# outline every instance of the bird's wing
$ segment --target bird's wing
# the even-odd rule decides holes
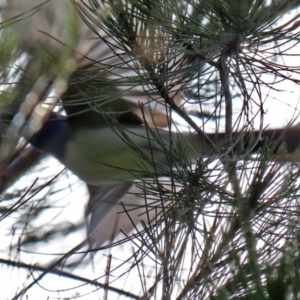
[[[86,215],[88,222],[88,236],[93,236],[93,233],[97,227],[99,223],[101,223],[104,218],[108,215],[111,210],[129,189],[132,185],[132,183],[124,182],[118,182],[114,183],[108,184],[107,183],[97,186],[87,185],[90,197],[86,210]],[[115,224],[111,224],[112,228]]]
[[[142,120],[137,116],[135,116],[134,112],[138,107],[138,103],[130,102],[123,99],[119,90],[105,79],[101,74],[99,70],[89,70],[89,72],[77,70],[71,75],[66,92],[61,97],[63,107],[67,114],[69,122],[74,126],[94,128],[99,128],[107,125],[107,118],[113,117],[118,120],[127,115],[134,121],[132,122],[141,124]]]
[[[104,243],[119,242],[123,240],[127,240],[126,235],[130,238],[129,233],[135,228],[138,230],[142,228],[138,225],[142,221],[146,224],[150,224],[151,222],[156,221],[162,209],[161,206],[161,200],[152,196],[151,199],[146,200],[138,196],[142,192],[139,188],[133,185],[129,190],[111,209],[103,219],[98,224],[90,234],[90,238],[96,245],[96,247],[101,247]],[[122,232],[117,238],[115,237]]]

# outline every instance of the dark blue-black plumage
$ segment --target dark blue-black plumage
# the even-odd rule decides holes
[[[66,148],[67,143],[71,135],[69,126],[67,118],[58,117],[56,114],[52,114],[50,118],[44,122],[41,128],[33,137],[29,139],[29,142],[35,147],[52,155],[61,161],[65,160],[64,159]]]

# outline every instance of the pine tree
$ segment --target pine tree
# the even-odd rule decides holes
[[[71,278],[76,282],[69,291],[66,285],[52,294],[75,299],[79,296],[112,299],[116,294],[138,299],[299,299],[298,271],[299,173],[297,152],[299,128],[291,126],[298,116],[298,110],[293,101],[287,98],[288,89],[299,90],[298,67],[299,16],[295,11],[300,1],[256,1],[216,0],[194,1],[155,0],[67,1],[7,1],[1,10],[2,20],[0,29],[1,123],[1,220],[12,244],[2,246],[8,254],[3,257],[2,264],[10,266],[6,273],[21,269],[33,273],[21,288],[15,285],[14,299],[21,299],[34,286],[46,287],[43,280],[51,274],[58,278]],[[34,135],[52,110],[63,113],[61,98],[68,100],[67,114],[77,113],[79,107],[107,115],[108,122],[114,122],[110,109],[123,110],[118,104],[121,98],[134,102],[133,111],[149,130],[149,138],[163,146],[155,128],[178,132],[190,130],[202,137],[212,150],[191,163],[179,145],[164,148],[169,166],[156,165],[155,173],[140,165],[148,178],[136,178],[134,190],[97,227],[93,237],[98,236],[97,246],[77,248],[80,233],[86,237],[85,220],[77,221],[71,213],[67,221],[60,216],[65,205],[80,202],[83,211],[83,200],[75,194],[81,183],[63,168],[38,150],[26,146],[26,141],[20,140],[19,131],[29,120]],[[286,116],[288,125],[277,132],[269,131],[265,119],[269,107],[278,105],[279,100],[292,108],[291,115]],[[123,228],[122,240],[102,247],[105,240],[116,235]],[[62,243],[70,239],[72,246],[55,252],[51,246]],[[139,154],[144,155],[128,138],[119,126],[119,133]],[[48,248],[56,255],[46,259],[41,253],[49,253]],[[85,118],[83,113],[81,123],[96,122]],[[131,252],[130,257],[121,256],[125,250]],[[82,282],[88,285],[87,291],[81,286]],[[285,91],[280,90],[283,83],[287,87]],[[66,200],[69,193],[73,200]]]

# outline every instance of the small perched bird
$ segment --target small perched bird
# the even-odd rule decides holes
[[[49,120],[45,122],[40,130],[32,137],[28,140],[31,144],[39,149],[51,154],[64,164],[65,166],[85,182],[91,185],[97,185],[105,183],[114,183],[117,181],[131,181],[138,177],[144,177],[149,172],[154,172],[155,165],[168,163],[164,148],[171,150],[171,147],[176,148],[180,147],[185,154],[190,158],[200,157],[209,147],[203,138],[198,137],[188,132],[177,134],[169,132],[165,130],[157,129],[152,131],[145,126],[134,124],[110,124],[97,128],[85,127],[81,125],[76,125],[71,118],[54,117],[53,113]],[[156,135],[159,137],[152,136],[152,134]],[[156,141],[160,138],[160,142]]]
[[[52,155],[82,180],[87,183],[90,194],[94,193],[98,200],[90,203],[88,209],[92,214],[90,226],[90,232],[95,227],[131,186],[135,179],[146,177],[155,172],[159,175],[169,175],[172,168],[172,162],[165,152],[173,150],[174,158],[177,162],[180,158],[175,153],[183,153],[190,158],[200,157],[206,152],[211,153],[210,148],[203,137],[187,132],[178,134],[157,128],[151,129],[144,124],[132,111],[135,109],[134,105],[122,99],[118,99],[118,104],[124,111],[114,112],[113,118],[93,110],[83,110],[83,105],[79,106],[77,115],[73,106],[71,114],[68,106],[64,105],[68,116],[64,117],[52,112],[47,120],[42,125],[41,129],[32,136],[27,136],[27,123],[21,133],[28,141],[33,146]]]
[[[61,116],[57,113],[51,112],[49,117],[42,125],[39,131],[30,136],[26,136],[26,123],[22,133],[34,147],[52,155],[87,184],[91,196],[87,210],[87,214],[91,216],[89,224],[89,233],[93,231],[118,201],[128,190],[136,179],[142,179],[152,174],[172,176],[172,162],[178,162],[183,154],[189,159],[207,157],[216,154],[214,149],[204,137],[195,133],[187,132],[176,133],[157,128],[151,129],[144,124],[133,112],[135,108],[133,104],[122,99],[118,99],[116,105],[112,100],[111,109],[115,108],[114,117],[91,109],[84,109],[84,103],[76,107],[67,105],[66,94],[61,99],[68,116]],[[299,142],[293,138],[299,131],[298,127],[287,129],[254,131],[247,134],[237,132],[233,134],[233,141],[227,145],[234,145],[232,151],[237,155],[256,153],[261,149],[266,141],[273,141],[275,146],[272,150],[274,154],[289,155],[299,149]],[[217,145],[226,145],[226,139],[225,134],[209,134],[207,139],[215,141]],[[167,153],[173,152],[172,159]]]

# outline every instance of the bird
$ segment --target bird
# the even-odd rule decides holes
[[[178,133],[159,128],[151,128],[140,118],[135,113],[137,108],[135,104],[120,98],[106,104],[104,111],[89,108],[87,102],[76,106],[69,105],[68,90],[62,96],[62,104],[67,116],[51,111],[40,127],[33,135],[30,131],[30,120],[27,120],[20,133],[35,149],[51,155],[61,162],[67,169],[71,171],[86,183],[91,197],[87,207],[86,216],[90,216],[88,224],[88,235],[92,234],[99,224],[136,181],[155,175],[172,177],[176,173],[172,164],[181,160],[183,154],[189,159],[203,159],[212,157],[217,154],[213,159],[222,159],[220,155],[209,142],[211,140],[220,150],[222,145],[230,147],[234,145],[232,149],[236,159],[244,158],[245,153],[251,154],[258,153],[267,141],[274,143],[271,154],[284,157],[288,162],[295,158],[295,153],[300,147],[300,142],[293,137],[300,132],[299,126],[285,129],[254,131],[248,133],[240,132],[233,133],[233,140],[229,141],[224,133],[214,133],[208,134],[208,139],[201,135],[188,131]],[[173,156],[170,160],[170,151]]]
[[[254,131],[247,133],[234,131],[231,142],[224,133],[213,133],[202,135],[188,131],[178,133],[155,126],[154,117],[166,115],[153,113],[150,107],[127,100],[123,93],[116,90],[103,77],[97,66],[92,64],[76,71],[69,78],[66,90],[62,91],[58,104],[59,110],[54,112],[52,106],[44,109],[48,112],[41,115],[41,106],[33,107],[31,113],[20,118],[17,114],[11,125],[14,128],[20,127],[18,134],[24,137],[31,146],[23,155],[35,153],[32,157],[41,157],[46,154],[50,154],[86,183],[90,196],[85,215],[88,219],[88,235],[91,235],[110,211],[132,186],[136,179],[142,179],[155,173],[161,176],[172,176],[174,171],[170,157],[166,153],[171,150],[173,154],[173,163],[180,160],[180,154],[184,153],[189,159],[198,159],[209,158],[215,154],[215,159],[221,159],[222,149],[233,147],[232,151],[237,158],[245,154],[258,153],[266,141],[277,142],[272,154],[293,154],[299,147],[299,142],[293,138],[299,131],[298,127],[274,130]],[[6,175],[14,177],[12,169],[22,169],[21,165],[17,159],[6,170]],[[20,126],[14,126],[14,122],[18,124],[19,118],[26,121]],[[22,105],[18,114],[23,114]],[[149,127],[147,120],[152,121]],[[81,80],[86,77],[90,80]]]
[[[177,152],[184,153],[191,158],[200,157],[200,153],[208,152],[209,146],[204,138],[187,132],[180,134],[173,133],[159,128],[151,129],[138,118],[133,112],[136,108],[133,104],[122,99],[118,99],[115,108],[112,100],[110,114],[100,113],[94,110],[84,109],[84,104],[77,106],[77,114],[74,108],[67,105],[67,96],[61,97],[68,116],[62,116],[57,113],[51,112],[38,131],[31,136],[26,132],[30,122],[27,123],[20,134],[34,147],[55,157],[68,169],[86,183],[91,195],[97,197],[98,201],[89,201],[88,212],[92,214],[89,230],[91,233],[97,225],[122,196],[126,193],[136,179],[150,176],[156,172],[161,176],[170,175],[170,167],[168,172],[168,167],[171,163],[165,149],[174,150],[174,160],[178,161]],[[119,110],[115,111],[117,106]]]

